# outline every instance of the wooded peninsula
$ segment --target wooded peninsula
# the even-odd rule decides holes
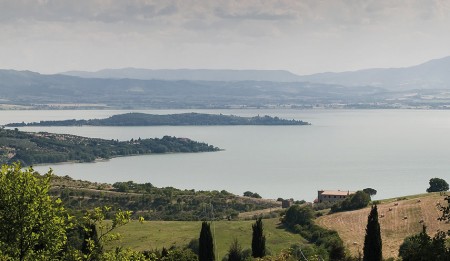
[[[229,125],[310,125],[310,123],[299,120],[293,120],[281,119],[278,117],[265,116],[243,117],[232,115],[193,113],[188,113],[161,115],[141,113],[128,113],[124,114],[114,115],[105,119],[74,120],[76,119],[56,121],[44,121],[28,123],[11,123],[4,126],[11,127],[40,126],[195,126],[218,125],[224,126]]]
[[[0,131],[0,162],[1,164],[19,161],[26,165],[66,162],[70,161],[81,162],[91,162],[98,159],[108,159],[120,156],[171,153],[206,152],[219,151],[220,149],[208,144],[191,140],[187,138],[181,138],[166,136],[162,138],[140,139],[132,139],[128,141],[109,140],[94,138],[90,138],[65,134],[58,134],[43,132],[36,133],[19,131],[18,129],[11,130],[2,128]]]

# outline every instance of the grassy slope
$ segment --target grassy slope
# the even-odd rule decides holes
[[[450,225],[437,220],[441,213],[436,206],[437,202],[444,203],[443,198],[439,193],[431,193],[407,197],[403,200],[397,201],[397,199],[383,200],[378,207],[379,216],[384,213],[385,217],[379,218],[381,229],[383,244],[383,258],[397,257],[399,247],[405,237],[415,234],[421,231],[423,225],[418,221],[423,220],[427,227],[428,232],[432,237],[438,229],[445,231],[450,230]],[[365,209],[328,215],[320,217],[316,222],[321,226],[338,231],[346,246],[353,254],[357,253],[359,248],[362,251],[367,220],[370,208]],[[398,203],[397,207],[393,203]],[[391,212],[388,208],[392,208]],[[406,215],[407,219],[403,219]]]
[[[189,221],[149,221],[142,224],[137,222],[133,222],[117,230],[122,234],[122,241],[118,244],[138,250],[162,249],[162,247],[179,246],[187,245],[191,239],[198,238],[201,227],[201,222]],[[237,238],[244,250],[251,247],[252,227],[253,221],[216,221],[211,227],[214,233],[215,228],[215,238],[219,255],[219,261],[225,255],[233,239]],[[306,241],[298,235],[288,232],[280,226],[279,218],[263,219],[266,238],[266,245],[272,253],[277,253],[295,243],[304,242]]]

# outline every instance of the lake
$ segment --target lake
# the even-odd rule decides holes
[[[44,131],[110,139],[128,140],[132,138],[149,138],[167,135],[190,138],[220,147],[225,151],[209,153],[152,155],[116,158],[106,161],[91,163],[54,164],[34,167],[41,172],[45,172],[51,167],[57,175],[68,175],[76,179],[113,183],[119,181],[149,182],[158,187],[171,186],[183,189],[210,190],[225,190],[238,194],[248,190],[259,194],[266,198],[288,198],[314,200],[319,189],[356,190],[371,187],[378,191],[377,199],[394,197],[425,192],[430,178],[439,177],[450,181],[450,111],[426,110],[247,110],[149,110],[140,112],[160,114],[188,112],[221,113],[243,116],[268,115],[308,121],[312,126],[221,126],[165,127],[26,127],[20,129],[27,131]],[[103,118],[128,111],[97,110],[77,111],[51,111],[0,111],[0,124],[27,121]]]

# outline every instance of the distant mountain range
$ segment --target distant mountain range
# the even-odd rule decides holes
[[[61,106],[79,104],[91,104],[95,106],[102,104],[110,108],[216,108],[281,106],[279,105],[309,106],[313,104],[336,103],[362,100],[366,97],[372,97],[383,90],[371,87],[344,87],[340,86],[297,82],[243,81],[192,81],[182,80],[178,81],[156,80],[83,78],[64,75],[44,75],[27,71],[0,70],[0,103],[7,104],[16,104],[35,107]]]
[[[32,108],[96,108],[100,107],[121,109],[144,108],[268,108],[276,107],[305,108],[315,107],[390,108],[406,107],[411,108],[450,108],[450,56],[414,66],[405,68],[377,69],[370,69],[351,72],[333,73],[325,73],[301,76],[286,71],[238,70],[164,70],[126,69],[104,70],[97,72],[70,72],[52,75],[45,75],[28,71],[0,70],[0,109],[9,108],[13,105]]]
[[[328,84],[335,84],[349,86],[371,86],[384,88],[390,90],[394,90],[431,89],[450,89],[450,56],[444,58],[432,60],[422,64],[410,67],[403,68],[369,69],[350,72],[332,73],[322,73],[299,77],[300,81]]]
[[[396,68],[370,69],[348,72],[343,72],[337,73],[331,72],[300,76],[287,71],[271,70],[198,70],[194,69],[162,70],[138,69],[134,68],[114,69],[107,69],[95,72],[74,71],[61,73],[65,75],[76,76],[86,78],[132,79],[149,80],[167,80],[171,81],[176,80],[203,81],[261,81],[284,82],[305,82],[349,86],[370,86],[384,88],[390,90],[433,89],[446,89],[450,88],[450,56],[443,58],[434,60],[415,66],[403,68]]]
[[[287,71],[277,70],[219,70],[197,69],[164,69],[156,70],[132,68],[124,68],[122,69],[106,69],[95,72],[73,71],[61,73],[61,74],[86,78],[128,79],[151,80],[159,80],[176,81],[180,80],[197,81],[260,81],[283,82],[292,82],[299,81],[299,76]]]

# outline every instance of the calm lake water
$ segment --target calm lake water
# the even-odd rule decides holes
[[[34,168],[45,173],[51,166],[57,175],[68,175],[76,179],[113,183],[119,181],[150,182],[158,187],[169,186],[184,189],[209,190],[225,190],[238,194],[248,190],[258,193],[266,198],[289,198],[314,200],[319,189],[356,190],[371,187],[378,191],[377,199],[425,192],[430,178],[439,177],[450,181],[450,111],[402,110],[214,110],[202,111],[196,110],[144,111],[142,112],[159,114],[189,112],[221,113],[245,116],[268,115],[291,119],[299,119],[311,122],[312,126],[220,126],[186,127],[59,127],[20,128],[27,131],[44,131],[110,139],[128,140],[132,138],[149,138],[167,135],[190,138],[220,147],[225,151],[210,153],[155,155],[115,158],[105,162],[43,165]],[[26,121],[102,118],[129,111],[90,110],[86,111],[0,111],[0,124]]]

